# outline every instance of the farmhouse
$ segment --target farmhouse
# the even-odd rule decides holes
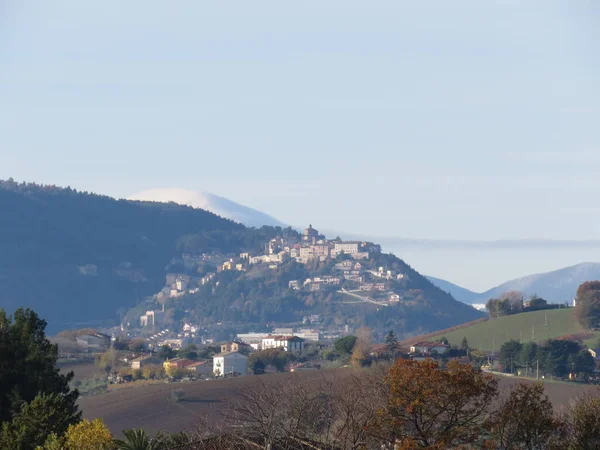
[[[221,345],[221,353],[228,353],[233,352],[248,351],[248,352],[252,350],[252,347],[250,345],[243,342],[239,342],[231,341],[233,342],[229,342],[222,344]]]
[[[150,355],[145,355],[131,361],[130,366],[133,369],[141,369],[149,365],[160,365],[164,362],[160,358]]]
[[[425,342],[420,342],[410,347],[410,353],[421,353],[425,355],[434,353],[443,354],[449,350],[450,346],[441,342],[427,342],[423,341]]]
[[[164,361],[163,366],[167,374],[171,370],[185,369],[189,366],[195,362],[185,358],[174,358],[169,360]]]
[[[214,356],[213,361],[213,372],[216,377],[232,375],[246,375],[248,371],[248,357],[238,352],[232,352]]]
[[[302,352],[304,348],[304,339],[297,336],[268,336],[262,339],[262,350],[273,348],[281,348],[285,351],[296,352]]]
[[[197,374],[201,376],[210,376],[213,372],[213,368],[210,362],[204,361],[198,361],[188,365],[185,369],[189,371]]]

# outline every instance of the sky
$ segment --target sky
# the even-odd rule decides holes
[[[0,0],[0,178],[63,185],[124,198],[151,188],[181,188],[210,192],[263,211],[289,224],[314,223],[322,228],[372,236],[454,240],[544,239],[600,239],[600,125],[600,3],[593,1],[374,1],[242,2],[152,1]],[[421,270],[480,290],[509,277],[598,259],[596,250],[573,249],[568,253],[531,253],[531,258],[488,254],[480,261],[471,253],[406,252]]]

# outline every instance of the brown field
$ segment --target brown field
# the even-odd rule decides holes
[[[102,418],[114,433],[120,435],[123,429],[136,428],[143,428],[152,433],[162,430],[172,432],[184,430],[193,431],[199,423],[199,417],[214,423],[218,421],[228,401],[234,399],[240,391],[256,385],[261,381],[268,384],[280,382],[295,376],[308,381],[321,376],[321,371],[293,374],[265,375],[260,377],[252,376],[223,380],[200,381],[187,383],[175,383],[126,388],[100,395],[80,399],[79,404],[86,418]],[[571,399],[588,391],[598,392],[596,388],[582,385],[559,383],[545,383],[546,393],[559,411],[567,405]],[[500,392],[505,392],[512,386],[521,382],[532,382],[516,378],[500,377]],[[180,388],[185,391],[185,400],[176,404],[169,400],[172,389]],[[353,369],[338,369],[338,372],[349,373]]]
[[[81,381],[85,380],[92,379],[97,376],[102,376],[104,374],[99,366],[95,365],[93,361],[72,361],[57,364],[57,367],[60,369],[61,373],[65,373],[65,374],[73,370],[74,374],[74,381],[80,380]]]

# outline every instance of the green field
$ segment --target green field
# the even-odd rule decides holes
[[[489,351],[498,350],[503,343],[512,339],[519,340],[523,342],[534,340],[538,342],[568,335],[585,333],[585,331],[577,321],[575,317],[573,308],[564,309],[528,312],[499,318],[478,323],[470,327],[450,332],[440,332],[439,337],[445,336],[450,344],[459,345],[465,336],[471,348]],[[596,338],[590,334],[585,343],[594,345]]]

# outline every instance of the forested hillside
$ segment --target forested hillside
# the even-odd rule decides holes
[[[176,240],[182,235],[201,232],[205,234],[207,247],[236,246],[234,235],[245,233],[245,227],[202,210],[171,204],[133,202],[61,188],[31,184],[19,184],[10,181],[0,182],[0,209],[2,213],[0,224],[0,306],[11,311],[20,306],[32,306],[53,328],[116,319],[118,310],[134,306],[139,299],[156,291],[164,280],[165,267],[176,252]],[[229,240],[221,239],[222,234],[228,234]]]

